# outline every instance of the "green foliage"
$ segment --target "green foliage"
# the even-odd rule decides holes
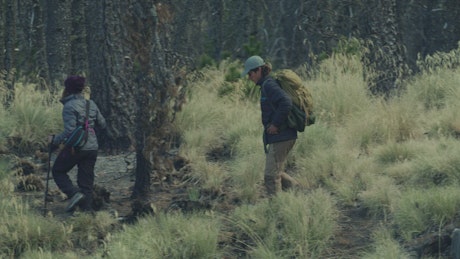
[[[354,56],[361,57],[362,52],[362,48],[361,43],[359,39],[353,37],[351,38],[345,38],[343,35],[339,40],[338,44],[332,50],[334,54],[345,55],[343,56],[349,57]]]
[[[243,44],[243,48],[248,56],[259,55],[262,53],[262,42],[258,40],[257,39],[255,36],[250,36],[249,38],[249,42],[245,44]]]
[[[206,54],[204,54],[199,57],[199,62],[198,67],[201,69],[208,67],[212,67],[216,65],[216,63],[213,58]]]
[[[241,78],[241,67],[242,65],[238,62],[231,62],[224,71],[225,71],[224,81],[218,89],[218,96],[222,97],[226,96],[232,98],[236,98],[244,100],[249,100],[254,102],[259,100],[260,94],[260,88],[255,85],[252,81]]]
[[[252,102],[257,102],[259,101],[261,92],[259,87],[255,85],[252,81],[246,80],[244,80],[239,90],[240,92],[242,97]]]
[[[223,97],[234,100],[235,99],[239,99],[243,101],[258,102],[260,98],[260,88],[251,81],[247,80],[240,80],[233,83],[227,82],[223,82],[222,84],[218,89],[218,96]]]
[[[316,62],[321,62],[326,60],[330,58],[331,57],[327,52],[323,51],[321,52],[314,58],[318,61]]]
[[[224,81],[220,87],[219,86],[218,92],[218,96],[221,97],[228,96],[234,94],[236,90],[236,84],[233,84],[229,82],[225,81],[225,83]]]
[[[235,64],[231,64],[227,71],[226,72],[225,77],[225,81],[228,82],[237,82],[241,77],[241,68],[237,66],[240,65],[237,63]]]
[[[458,44],[458,48],[454,49],[447,53],[443,52],[437,52],[431,55],[425,56],[423,60],[420,55],[418,56],[417,65],[419,69],[423,72],[428,74],[445,70],[451,70],[459,67],[460,63],[460,41]]]

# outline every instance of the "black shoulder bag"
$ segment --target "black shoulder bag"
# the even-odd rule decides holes
[[[83,125],[80,125],[75,128],[67,138],[64,143],[64,144],[66,148],[70,148],[74,150],[77,150],[84,146],[87,141],[88,137],[89,119],[89,111],[90,101],[86,99],[86,108],[85,121]]]

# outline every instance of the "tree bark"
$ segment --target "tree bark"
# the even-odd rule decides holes
[[[152,175],[161,181],[163,176],[174,169],[168,154],[170,148],[170,140],[173,134],[171,105],[176,98],[177,89],[171,71],[176,61],[166,53],[170,43],[170,32],[163,22],[169,17],[170,7],[164,4],[153,4],[147,0],[133,1],[127,13],[128,34],[127,38],[133,50],[134,62],[138,62],[140,66],[136,73],[136,83],[137,94],[136,98],[137,108],[137,115],[135,136],[136,140],[136,158],[137,162],[136,175],[132,196],[135,204],[147,204],[151,193],[151,181]]]
[[[6,18],[5,20],[6,14],[6,6],[5,1],[7,0],[0,0],[0,50],[5,50],[6,36],[5,30],[6,28],[5,26],[6,22]],[[0,51],[0,71],[4,70],[5,66],[4,62],[5,60],[5,55],[4,51]]]
[[[19,18],[17,30],[18,38],[17,36],[18,51],[16,57],[16,61],[20,67],[18,77],[24,78],[28,81],[37,82],[40,90],[49,90],[48,87],[50,81],[49,72],[46,54],[45,28],[44,13],[44,8],[43,1],[37,0],[33,0],[29,1],[18,1],[17,14]]]
[[[368,51],[365,53],[363,61],[367,68],[365,75],[369,83],[369,88],[373,94],[383,94],[387,96],[394,94],[394,90],[401,89],[401,81],[408,71],[405,60],[404,49],[401,43],[401,37],[399,33],[399,29],[395,13],[396,7],[396,0],[380,0],[375,2],[375,6],[369,6],[370,11],[367,35],[369,35],[369,43],[367,46]]]
[[[10,106],[14,100],[15,92],[14,86],[15,60],[15,53],[16,49],[15,45],[16,39],[16,19],[17,1],[13,0],[11,1],[7,1],[5,11],[6,14],[5,17],[4,58],[3,63],[5,72],[3,76],[0,80],[3,80],[6,86],[7,90],[5,98],[3,105],[6,107],[10,107]]]
[[[69,74],[86,74],[86,71],[88,71],[88,55],[86,37],[87,37],[85,25],[85,5],[86,1],[82,0],[75,0],[72,2],[71,15],[71,22],[70,51],[71,49],[70,58],[71,62],[69,70]]]
[[[58,91],[62,86],[64,80],[68,74],[70,59],[69,55],[70,53],[70,20],[71,0],[65,0],[57,1],[53,0],[46,0],[46,7],[47,16],[46,25],[46,44],[47,60],[49,65],[50,81],[53,91]]]
[[[41,0],[34,0],[33,9],[32,11],[34,15],[35,19],[33,20],[32,27],[33,27],[31,35],[31,55],[34,61],[34,66],[30,68],[31,69],[23,72],[35,71],[36,78],[38,79],[40,86],[41,90],[47,89],[47,91],[50,82],[48,62],[47,63],[46,46],[45,29],[44,12],[43,7],[44,6],[40,5]]]
[[[126,31],[123,24],[124,12],[128,9],[125,1],[108,1],[89,1],[86,10],[86,20],[88,60],[88,66],[90,73],[88,77],[93,99],[101,106],[101,111],[107,119],[108,125],[106,133],[101,136],[100,140],[101,148],[111,153],[117,153],[123,150],[129,149],[134,143],[135,111],[136,111],[135,92],[136,88],[133,84],[133,61],[129,50],[125,50],[125,45]]]
[[[224,11],[224,4],[222,0],[213,0],[211,3],[211,10],[210,14],[211,16],[210,21],[211,19],[210,28],[210,33],[209,37],[213,51],[212,56],[215,61],[220,61],[222,57],[222,51],[223,29],[222,27]]]

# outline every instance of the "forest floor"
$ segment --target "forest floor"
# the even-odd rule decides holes
[[[124,154],[112,156],[100,154],[95,167],[95,184],[96,188],[95,207],[99,210],[107,210],[120,219],[128,219],[133,217],[134,206],[131,197],[134,181],[135,153]],[[165,176],[160,179],[153,177],[152,182],[152,194],[150,200],[153,212],[176,210],[189,211],[211,208],[222,213],[227,213],[240,204],[238,200],[231,197],[230,192],[223,190],[218,193],[200,194],[203,196],[199,202],[190,200],[187,189],[191,184],[187,175],[188,171],[185,167],[180,170]],[[372,251],[372,235],[375,230],[382,225],[382,220],[369,215],[365,209],[357,205],[350,207],[344,207],[340,209],[337,232],[333,238],[333,249],[327,252],[324,258],[358,258],[365,252]],[[425,258],[433,256],[437,258],[448,258],[451,240],[452,227],[447,226],[444,230],[424,235],[409,244],[402,244],[409,253],[414,255],[413,258]],[[36,155],[34,159],[23,160],[16,166],[25,174],[31,170],[36,170],[42,182],[37,191],[24,191],[24,186],[18,185],[17,194],[29,199],[34,208],[43,214],[44,209],[44,188],[48,171],[47,154]],[[59,191],[53,180],[49,178],[49,193],[46,209],[47,214],[63,220],[72,215],[64,211],[68,201],[64,195]],[[41,155],[41,159],[38,165],[32,165],[23,162],[32,160],[39,161]],[[69,174],[75,182],[76,168]],[[55,158],[53,154],[51,161]]]

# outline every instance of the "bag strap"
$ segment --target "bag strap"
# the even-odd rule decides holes
[[[85,121],[85,138],[84,142],[86,143],[88,138],[89,122],[89,113],[90,101],[88,100],[86,100],[86,104]]]
[[[89,100],[86,100],[86,105],[85,120],[85,129],[87,129],[89,125],[89,117],[88,119],[89,115],[88,117],[89,113],[89,108],[90,104]]]

